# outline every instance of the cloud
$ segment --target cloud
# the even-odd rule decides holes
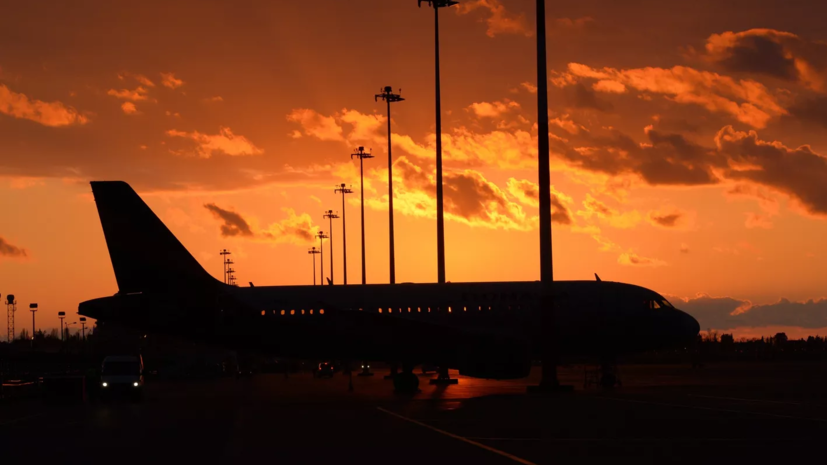
[[[644,267],[657,267],[664,266],[667,264],[660,260],[641,256],[633,252],[623,252],[618,258],[617,262],[622,265]]]
[[[532,83],[528,82],[524,82],[520,84],[522,88],[523,88],[527,91],[532,94],[536,94],[537,90],[537,86]]]
[[[764,215],[752,212],[745,213],[745,217],[746,215],[745,227],[749,229],[760,228],[767,229],[771,229],[773,225],[772,221],[768,215]]]
[[[134,77],[139,83],[148,87],[154,87],[155,85],[150,79],[145,76],[141,75],[134,75]]]
[[[619,229],[627,229],[635,227],[641,220],[641,216],[639,212],[635,210],[623,212],[614,209],[594,198],[591,194],[587,194],[586,199],[582,203],[585,209],[577,212],[577,215],[589,220],[593,218],[597,218],[603,223]]]
[[[680,252],[684,254],[688,254],[690,251],[690,250],[689,246],[685,243],[681,243],[680,248]]]
[[[729,114],[741,122],[757,128],[763,128],[772,118],[787,114],[774,95],[770,93],[764,85],[756,81],[747,79],[738,80],[715,73],[679,66],[667,69],[652,67],[622,70],[613,68],[596,69],[579,63],[569,63],[566,75],[552,78],[552,82],[559,86],[575,85],[580,86],[577,91],[582,104],[588,104],[591,98],[578,81],[582,79],[597,79],[594,90],[616,93],[621,87],[634,89],[638,91],[665,95],[676,103],[699,105],[711,112]]]
[[[26,249],[13,245],[8,242],[2,237],[0,237],[0,257],[21,258],[25,258],[29,255]]]
[[[487,10],[490,15],[485,21],[488,27],[487,31],[487,35],[492,38],[499,34],[512,34],[523,35],[528,37],[533,36],[533,32],[523,14],[516,15],[508,12],[499,0],[472,0],[458,4],[457,13],[461,15],[466,14],[478,9]]]
[[[246,137],[234,134],[229,127],[221,127],[219,133],[215,135],[202,134],[196,131],[190,132],[186,132],[175,130],[169,130],[165,133],[171,137],[179,137],[193,140],[197,143],[196,151],[199,156],[203,158],[209,158],[216,153],[223,153],[231,156],[258,155],[263,153],[263,150],[257,147],[250,141]]]
[[[596,92],[581,83],[577,83],[572,86],[567,88],[564,99],[568,107],[583,109],[590,109],[602,112],[610,112],[615,108],[611,103],[600,98]]]
[[[0,113],[17,118],[30,120],[45,126],[55,127],[73,125],[82,125],[88,122],[87,118],[72,107],[58,101],[48,102],[30,99],[24,94],[12,91],[6,85],[0,84]]]
[[[293,209],[288,208],[281,209],[287,213],[287,218],[276,223],[269,225],[261,234],[262,238],[280,243],[291,243],[299,245],[307,244],[315,241],[315,237],[320,227],[312,225],[312,220],[309,214],[305,213],[297,216]]]
[[[175,77],[174,73],[170,72],[171,73],[160,73],[162,79],[161,80],[162,85],[171,89],[175,89],[185,84],[184,81]]]
[[[732,126],[726,126],[717,133],[715,140],[718,151],[729,159],[729,167],[724,171],[727,178],[739,181],[750,181],[786,194],[795,199],[809,214],[827,216],[827,174],[827,158],[813,152],[809,146],[802,146],[796,149],[790,149],[778,141],[768,142],[760,139],[755,131],[744,132],[735,130]]]
[[[814,124],[822,127],[827,128],[827,97],[823,96],[809,98],[803,98],[798,100],[788,109],[791,116],[805,122]]]
[[[479,118],[496,118],[508,112],[520,110],[521,107],[519,103],[507,99],[503,101],[473,103],[467,108],[471,111]]]
[[[674,207],[666,207],[656,210],[649,211],[646,216],[647,221],[654,226],[666,229],[674,230],[687,229],[693,224],[695,215]]]
[[[253,233],[247,221],[238,213],[228,210],[223,209],[212,203],[210,203],[203,206],[212,213],[215,217],[223,222],[220,229],[222,237],[232,237],[241,236],[252,237]]]
[[[137,113],[137,110],[134,103],[130,102],[124,102],[121,106],[122,111],[126,114],[133,114]]]
[[[521,203],[531,207],[539,207],[539,185],[528,180],[518,180],[514,178],[510,178],[507,183],[507,191]],[[556,190],[554,186],[550,186],[551,195],[552,217],[552,223],[556,223],[564,225],[569,225],[573,224],[572,215],[570,210],[566,204],[570,204],[574,201],[570,197]]]
[[[287,120],[293,122],[300,124],[306,135],[328,141],[344,141],[342,134],[343,130],[334,117],[330,116],[324,116],[313,110],[307,109],[294,109],[287,116]]]
[[[207,103],[219,103],[224,101],[223,97],[219,96],[215,96],[211,97],[202,99]]]
[[[729,297],[712,297],[702,294],[693,298],[687,299],[669,298],[674,305],[695,317],[699,322],[702,328],[708,328],[720,330],[728,330],[740,327],[793,326],[808,328],[821,328],[827,326],[827,299],[810,300],[803,302],[796,302],[781,298],[777,303],[762,305],[754,305],[748,300],[742,300]]]
[[[784,80],[798,83],[818,92],[824,92],[827,81],[827,43],[807,40],[795,34],[771,29],[751,29],[746,31],[736,32],[729,31],[719,34],[713,34],[706,40],[706,58],[729,71],[763,74]]]
[[[135,90],[123,89],[119,90],[111,89],[107,91],[107,95],[109,95],[119,99],[131,101],[133,102],[147,100],[147,91],[144,87],[138,86]]]

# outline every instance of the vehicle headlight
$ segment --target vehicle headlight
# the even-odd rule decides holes
[[[108,385],[108,383],[104,382],[102,383],[102,387],[107,387]]]
[[[139,385],[139,383],[138,382],[134,382],[133,385],[134,387],[138,387]]]

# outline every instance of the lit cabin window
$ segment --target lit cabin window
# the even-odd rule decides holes
[[[388,312],[391,313],[392,313],[392,308],[388,308]]]
[[[325,309],[320,309],[319,312],[319,314],[323,315],[325,313],[324,310]]]
[[[379,308],[378,311],[380,314],[383,313],[383,309],[381,308]]]
[[[280,314],[283,315],[285,315],[286,311],[285,313],[285,310],[281,310]]]
[[[309,312],[310,315],[313,315],[314,311],[313,309],[310,309]]]
[[[421,313],[421,307],[417,307],[417,312],[420,313]]]
[[[429,313],[431,312],[431,308],[429,306],[427,309],[428,314]]]
[[[490,306],[488,306],[488,310],[491,311],[492,309],[492,307]]]
[[[661,301],[663,307],[668,308],[675,308],[670,302],[664,299],[664,300]]]
[[[359,308],[359,311],[363,311],[363,308]]]
[[[301,311],[302,316],[303,315],[305,314],[305,310],[303,308]]]
[[[482,306],[479,306],[478,309],[478,311],[482,311]]]
[[[448,310],[449,311],[447,312],[452,313],[452,309],[449,305]]]
[[[262,310],[261,313],[262,316],[265,316],[266,315],[266,311],[264,310]]]
[[[408,307],[408,313],[411,313],[411,307]]]
[[[467,311],[467,307],[463,307],[463,310],[464,312]]]
[[[650,309],[659,309],[661,308],[660,304],[656,301],[650,301]]]
[[[295,310],[290,310],[290,315],[295,315]]]

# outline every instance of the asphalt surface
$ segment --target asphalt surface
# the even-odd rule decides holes
[[[260,375],[250,378],[148,383],[144,402],[115,401],[57,406],[37,401],[20,401],[0,405],[0,452],[7,463],[157,463],[253,463],[266,460],[272,463],[392,463],[397,464],[452,463],[496,464],[531,463],[715,463],[791,461],[824,457],[821,444],[827,432],[827,365],[811,363],[716,365],[694,370],[687,366],[634,366],[621,368],[622,388],[612,390],[584,389],[583,367],[563,369],[560,377],[577,388],[572,394],[528,395],[525,387],[536,382],[537,372],[525,380],[502,382],[461,378],[458,386],[430,386],[422,376],[421,392],[413,396],[393,395],[390,381],[381,377],[353,377],[354,392],[348,391],[348,378],[338,373],[333,379],[314,379],[309,375]]]

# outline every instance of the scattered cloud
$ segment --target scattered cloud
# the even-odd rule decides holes
[[[654,226],[665,229],[676,230],[684,230],[690,228],[694,222],[694,213],[687,212],[674,207],[665,207],[660,209],[649,211],[646,216],[647,221]]]
[[[324,116],[313,110],[307,109],[293,109],[286,120],[300,124],[306,135],[317,138],[321,140],[334,141],[344,141],[342,134],[343,130],[334,117],[330,116]]]
[[[523,88],[527,91],[532,94],[536,94],[537,92],[537,86],[532,83],[528,82],[524,82],[520,84],[522,88]]]
[[[762,305],[755,305],[748,300],[743,300],[730,297],[712,297],[703,293],[693,298],[681,298],[670,297],[670,301],[677,307],[689,313],[698,320],[702,328],[708,328],[720,330],[728,330],[740,327],[793,326],[808,328],[818,328],[827,327],[827,299],[809,300],[802,302],[795,302],[784,298],[775,303]]]
[[[458,15],[467,14],[478,9],[483,10],[487,10],[489,14],[488,18],[484,20],[488,26],[487,35],[492,38],[499,34],[514,34],[528,36],[533,36],[533,30],[529,25],[525,15],[521,14],[517,15],[508,12],[503,4],[498,0],[471,0],[459,4],[457,9]]]
[[[680,248],[680,252],[686,254],[687,254],[691,251],[690,250],[689,246],[685,243],[681,243]]]
[[[507,183],[507,190],[513,196],[522,204],[532,207],[539,207],[539,186],[534,182],[527,180],[518,180],[514,178],[510,178]],[[550,186],[551,195],[552,217],[552,222],[564,225],[569,225],[573,224],[572,214],[567,205],[573,203],[572,198],[556,190],[554,186]]]
[[[197,131],[189,132],[180,131],[173,129],[166,132],[167,136],[184,138],[192,140],[197,144],[196,153],[203,158],[208,158],[217,153],[223,153],[231,156],[258,155],[263,153],[263,150],[257,147],[244,136],[234,134],[229,127],[221,127],[218,134],[214,135],[204,134]]]
[[[222,237],[232,237],[241,236],[252,237],[253,233],[247,221],[239,214],[233,211],[223,209],[212,203],[208,203],[203,206],[212,213],[215,218],[221,220],[223,224],[221,225],[220,229]]]
[[[623,252],[618,258],[617,262],[622,265],[644,267],[657,267],[664,266],[667,264],[660,260],[641,256],[633,252]]]
[[[224,101],[223,97],[219,96],[215,96],[211,97],[203,99],[205,103],[219,103]]]
[[[10,244],[7,240],[0,236],[0,257],[13,258],[26,258],[28,254],[27,250],[23,248]]]
[[[642,219],[640,213],[636,210],[621,212],[594,198],[591,194],[587,194],[586,199],[582,203],[584,210],[577,211],[577,215],[589,220],[595,218],[612,227],[623,229],[627,229],[635,227]]]
[[[131,102],[124,102],[121,106],[122,111],[126,114],[136,114],[137,110],[135,104]]]
[[[787,114],[774,95],[761,83],[748,79],[736,80],[727,76],[678,65],[670,69],[652,67],[632,69],[594,68],[578,63],[569,63],[567,71],[564,76],[554,76],[552,82],[559,86],[575,85],[583,105],[586,107],[592,97],[584,91],[585,87],[577,81],[584,79],[599,81],[592,87],[597,91],[604,92],[617,93],[622,89],[631,88],[638,91],[665,95],[676,103],[699,105],[711,112],[729,114],[741,122],[757,128],[764,128],[771,118]]]
[[[268,226],[260,235],[265,239],[279,243],[290,243],[302,245],[314,242],[315,235],[318,233],[319,227],[312,224],[312,220],[309,214],[305,213],[298,216],[292,208],[283,208],[282,210],[287,213],[287,218]]]
[[[162,79],[161,80],[162,85],[171,89],[175,89],[184,85],[185,83],[184,81],[175,77],[174,73],[170,72],[171,73],[160,73]]]
[[[32,99],[23,94],[12,91],[5,84],[0,84],[0,113],[17,118],[30,120],[45,126],[55,127],[86,124],[89,120],[72,107],[58,101],[48,102]]]
[[[119,99],[126,100],[133,102],[142,101],[147,100],[147,95],[148,91],[143,87],[139,86],[133,90],[127,89],[123,89],[119,90],[111,89],[107,91],[107,95],[109,95]]]
[[[156,85],[150,79],[145,76],[141,75],[134,75],[134,77],[139,83],[148,87],[153,87]]]
[[[471,111],[479,118],[497,118],[510,111],[517,111],[521,109],[521,107],[519,103],[507,99],[503,101],[473,103],[467,108]]]

